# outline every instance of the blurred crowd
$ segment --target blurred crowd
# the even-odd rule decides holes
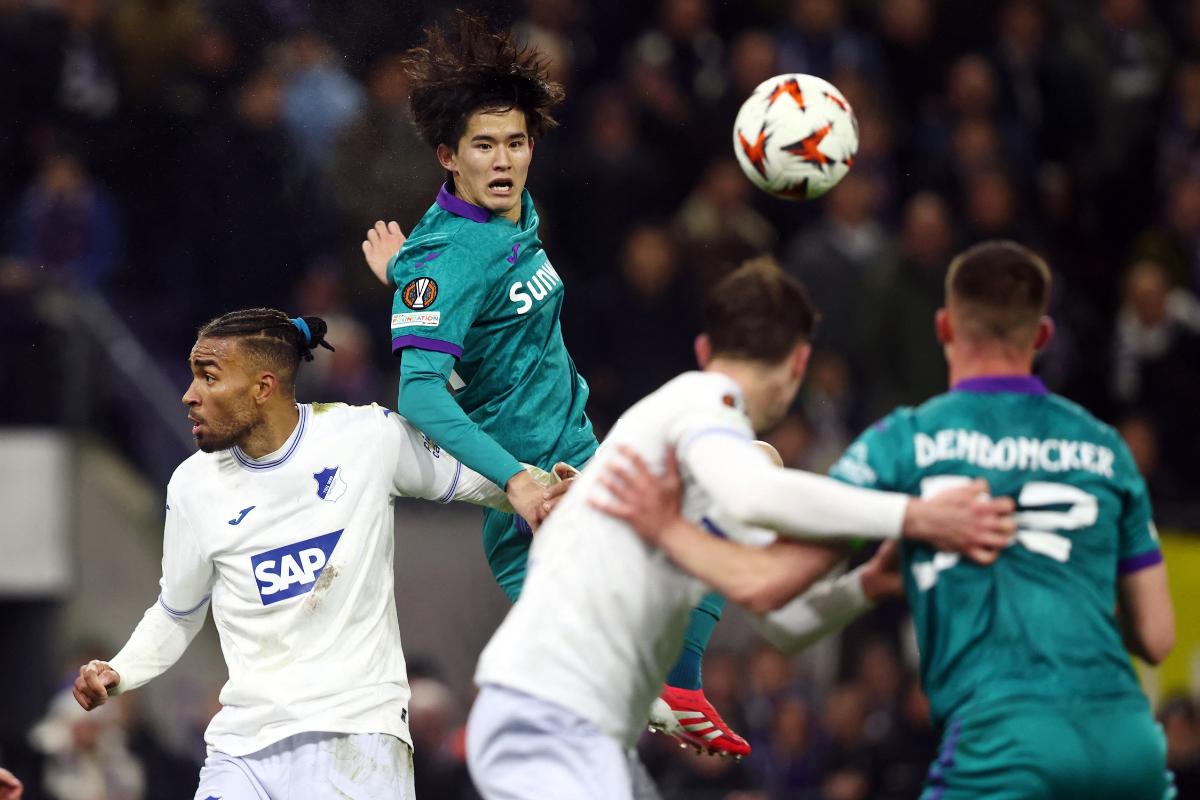
[[[945,388],[945,371],[932,326],[949,257],[979,239],[1008,236],[1039,249],[1054,269],[1056,338],[1038,366],[1045,382],[1118,426],[1150,484],[1161,522],[1200,529],[1196,409],[1200,407],[1200,2],[1192,0],[662,0],[651,3],[552,0],[440,3],[391,0],[0,0],[0,381],[0,423],[54,423],[63,411],[63,373],[80,365],[59,356],[75,330],[53,325],[56,292],[99,292],[173,381],[185,382],[184,355],[200,322],[234,307],[270,305],[327,318],[336,350],[307,366],[299,392],[306,399],[394,403],[397,370],[387,344],[390,297],[363,266],[358,243],[375,219],[395,219],[408,231],[431,204],[443,175],[408,123],[401,53],[456,5],[481,12],[540,51],[568,92],[558,128],[538,143],[529,185],[541,212],[545,245],[568,288],[563,323],[568,346],[592,388],[590,411],[601,432],[633,401],[691,363],[698,295],[741,260],[769,251],[807,284],[824,314],[806,393],[773,438],[789,464],[823,470],[862,428],[897,404],[917,403]],[[665,756],[666,742],[651,742],[645,757],[671,797],[910,797],[934,747],[919,692],[890,649],[871,645],[830,695],[815,698],[776,654],[716,655],[706,669],[709,695],[752,739],[756,755],[745,764]],[[760,194],[740,173],[731,150],[731,127],[739,105],[759,82],[784,71],[817,74],[838,85],[856,110],[862,141],[853,171],[821,202],[792,204]],[[430,675],[429,746],[419,746],[418,781],[461,781],[461,742],[454,738],[463,703]],[[136,423],[103,409],[120,405],[121,379],[94,367],[87,388],[95,424],[119,442]],[[1182,698],[1163,707],[1175,762],[1195,772],[1200,746],[1195,707]],[[122,795],[55,789],[54,798],[136,797],[141,775]],[[73,748],[93,747],[63,703]],[[453,798],[449,787],[423,796]]]

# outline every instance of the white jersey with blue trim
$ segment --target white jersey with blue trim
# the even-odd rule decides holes
[[[676,452],[683,489],[681,514],[718,535],[749,546],[767,546],[779,534],[816,536],[861,534],[881,538],[898,536],[908,498],[904,495],[864,491],[848,493],[833,479],[777,467],[757,445],[738,385],[727,376],[711,372],[691,372],[680,375],[630,408],[615,426],[562,503],[542,526],[531,548],[528,574],[520,598],[482,654],[475,676],[477,684],[506,686],[571,710],[630,747],[644,728],[648,709],[680,652],[689,614],[708,587],[679,569],[662,552],[645,544],[625,523],[594,508],[588,499],[606,494],[598,480],[612,459],[621,459],[614,445],[632,447],[654,472],[661,472],[668,449]]]
[[[178,467],[168,486],[160,597],[111,664],[121,677],[118,691],[129,691],[156,676],[173,664],[202,625],[210,601],[230,677],[220,693],[221,707],[206,732],[208,747],[235,756],[246,755],[294,734],[313,731],[392,734],[411,744],[407,723],[408,686],[395,606],[393,569],[394,497],[411,496],[446,502],[456,499],[501,507],[505,493],[440,449],[398,415],[379,406],[300,405],[297,427],[279,451],[256,460],[235,449],[193,455]]]

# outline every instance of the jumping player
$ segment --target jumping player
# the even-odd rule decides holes
[[[393,573],[394,497],[411,496],[447,502],[455,499],[498,507],[506,506],[505,493],[437,447],[398,415],[376,406],[295,403],[294,386],[299,362],[325,343],[325,322],[315,317],[290,319],[278,310],[252,309],[223,315],[202,327],[189,359],[194,379],[183,397],[199,451],[180,465],[168,485],[160,594],[121,651],[108,662],[94,661],[81,667],[74,694],[85,710],[104,703],[108,695],[132,691],[170,668],[200,630],[210,603],[230,676],[220,695],[222,706],[206,730],[207,755],[196,798],[323,797],[413,798],[411,741],[407,724],[409,692],[396,615]]]
[[[519,461],[547,467],[560,461],[578,467],[590,459],[598,446],[585,410],[589,390],[566,349],[559,326],[565,288],[538,237],[539,215],[525,184],[536,141],[555,125],[552,110],[563,98],[563,88],[549,80],[536,53],[516,47],[507,34],[489,33],[482,19],[458,14],[458,40],[450,41],[436,25],[428,31],[426,45],[409,51],[410,111],[421,138],[433,149],[448,178],[431,207],[406,240],[397,224],[378,222],[362,244],[368,264],[380,280],[395,289],[391,322],[392,347],[401,360],[398,411],[455,457],[508,491],[521,518],[535,524],[545,514],[542,491],[522,469]],[[703,716],[719,735],[691,742],[711,752],[741,756],[750,752],[746,740],[732,732],[702,694],[700,660],[723,607],[724,599],[712,594],[702,599],[692,616],[684,646],[662,697],[676,715]],[[521,593],[531,539],[529,526],[515,515],[490,509],[484,513],[483,544],[494,577],[511,600]],[[675,722],[669,713],[660,725]]]
[[[983,499],[984,481],[973,482],[931,502],[844,486],[828,478],[776,467],[753,442],[753,431],[769,428],[785,414],[803,378],[815,315],[800,284],[773,265],[751,264],[732,273],[713,289],[704,308],[705,333],[697,342],[697,357],[704,370],[677,377],[627,411],[532,545],[530,570],[523,593],[482,654],[475,678],[481,689],[468,723],[469,766],[477,786],[487,800],[629,798],[629,777],[623,752],[643,730],[646,705],[654,698],[682,641],[690,609],[707,587],[671,564],[662,552],[648,547],[622,522],[592,507],[605,469],[628,447],[647,461],[660,463],[666,450],[677,451],[683,474],[685,517],[731,539],[758,544],[784,559],[792,542],[776,542],[763,528],[791,534],[932,538],[941,547],[993,556],[1011,535],[1012,521],[1003,516],[1012,501]]]

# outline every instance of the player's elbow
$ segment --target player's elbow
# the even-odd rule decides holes
[[[1175,642],[1175,632],[1173,622],[1168,620],[1146,626],[1148,630],[1141,631],[1141,655],[1150,665],[1158,665],[1165,660],[1172,650]]]
[[[758,615],[764,615],[783,607],[792,599],[792,595],[780,582],[767,579],[758,580],[745,582],[738,593],[732,594],[729,598],[752,613]]]

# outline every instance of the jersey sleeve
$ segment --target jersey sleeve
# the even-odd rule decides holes
[[[159,603],[171,616],[186,617],[200,611],[209,598],[215,578],[213,562],[203,552],[187,517],[187,510],[175,496],[173,489],[168,487]]]
[[[1163,560],[1156,529],[1154,524],[1148,489],[1126,445],[1118,438],[1114,444],[1114,476],[1121,484],[1122,509],[1119,522],[1118,575],[1126,575],[1159,563]]]
[[[392,351],[398,354],[406,348],[416,348],[450,354],[456,358],[461,357],[466,336],[483,305],[488,284],[486,271],[468,258],[464,247],[453,244],[443,237],[424,237],[418,242],[407,241],[393,263],[389,275],[395,288],[391,321]]]
[[[860,435],[847,449],[829,471],[829,476],[842,482],[865,488],[904,492],[910,489],[903,473],[904,449],[900,440],[902,424],[901,412],[897,411],[874,424]]]
[[[464,465],[400,415],[385,409],[378,409],[382,416],[385,451],[393,458],[392,491],[394,496],[418,497],[445,503],[458,500],[499,508],[507,508],[506,494],[493,483]]]

